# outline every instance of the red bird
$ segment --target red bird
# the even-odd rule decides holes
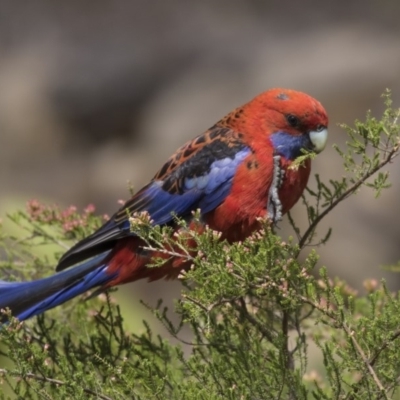
[[[307,183],[310,172],[310,160],[295,168],[289,168],[293,161],[305,151],[321,152],[324,148],[327,140],[328,114],[318,101],[304,93],[283,89],[272,89],[261,94],[243,106],[234,110],[201,135],[184,145],[168,160],[151,181],[129,200],[111,219],[95,232],[72,247],[59,261],[56,271],[62,271],[50,277],[30,282],[0,282],[0,308],[10,307],[14,316],[22,320],[37,315],[95,287],[103,289],[144,278],[155,280],[162,278],[175,278],[186,266],[180,257],[169,259],[160,268],[147,268],[148,263],[155,254],[143,249],[143,241],[130,230],[129,215],[147,211],[154,225],[168,225],[177,228],[174,215],[185,219],[190,226],[193,210],[201,209],[201,222],[220,232],[222,238],[230,242],[242,240],[259,228],[258,217],[266,217],[276,223],[299,199]],[[202,230],[198,222],[195,229]]]

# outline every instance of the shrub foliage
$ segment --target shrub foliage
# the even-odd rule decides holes
[[[399,399],[400,351],[400,301],[397,294],[389,292],[384,282],[366,281],[367,296],[361,296],[343,281],[329,279],[329,266],[317,269],[318,256],[315,247],[323,243],[329,245],[330,232],[318,232],[320,221],[341,203],[365,186],[375,191],[377,196],[390,185],[385,167],[398,155],[400,142],[399,111],[392,108],[390,93],[384,94],[386,109],[379,120],[367,114],[365,122],[356,121],[354,127],[342,126],[349,136],[345,149],[335,147],[344,165],[342,179],[324,182],[316,174],[314,191],[308,188],[302,200],[309,223],[305,230],[300,229],[289,214],[294,235],[284,242],[265,220],[264,228],[242,243],[229,244],[220,241],[218,233],[208,229],[201,235],[186,230],[183,235],[173,235],[168,228],[151,228],[147,217],[141,214],[132,219],[133,229],[145,239],[149,248],[165,248],[165,244],[176,242],[192,265],[189,271],[181,273],[182,293],[174,308],[180,322],[173,324],[161,300],[151,311],[166,329],[162,336],[154,334],[148,322],[143,322],[143,331],[139,334],[127,332],[118,306],[112,301],[109,293],[86,301],[77,299],[23,324],[14,318],[0,329],[0,398],[43,399],[215,399]],[[85,236],[102,223],[102,217],[95,217],[93,206],[79,214],[73,207],[63,211],[53,206],[44,206],[34,201],[28,204],[28,209],[7,217],[18,227],[18,234],[10,235],[5,227],[1,230],[0,243],[4,254],[0,266],[0,277],[7,280],[34,279],[51,273],[55,258],[71,243]],[[310,347],[317,348],[321,360],[319,368],[309,366]],[[194,239],[198,251],[194,254],[186,246],[188,234]],[[192,333],[190,341],[182,336],[183,326],[189,326]],[[170,337],[178,339],[179,345],[171,344]]]

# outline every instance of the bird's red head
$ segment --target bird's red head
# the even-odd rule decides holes
[[[307,130],[317,130],[328,125],[328,117],[326,111],[319,101],[304,93],[292,90],[278,88],[269,90],[256,97],[250,102],[246,106],[259,110],[257,118],[261,118],[261,124],[269,130],[276,131],[280,130],[295,135],[303,134]]]
[[[328,119],[327,113],[319,101],[304,93],[287,89],[275,88],[262,93],[243,106],[237,109],[222,121],[234,129],[244,133],[249,144],[253,143],[258,146],[266,143],[267,137],[277,152],[289,159],[293,159],[301,154],[302,149],[318,152],[322,151],[326,144]]]

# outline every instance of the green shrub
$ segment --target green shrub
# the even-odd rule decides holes
[[[368,114],[365,122],[356,122],[354,128],[343,126],[348,135],[347,148],[335,148],[343,161],[343,179],[324,182],[316,175],[316,190],[308,189],[303,197],[304,209],[308,217],[308,229],[301,231],[289,214],[295,237],[284,242],[265,221],[264,228],[242,243],[228,244],[218,240],[218,233],[208,230],[200,235],[191,232],[199,250],[197,256],[185,255],[194,267],[179,277],[183,285],[181,298],[175,303],[180,322],[173,325],[161,300],[153,312],[172,337],[181,341],[180,345],[171,344],[170,340],[154,334],[146,321],[142,335],[126,332],[119,307],[112,302],[109,295],[84,301],[77,299],[23,324],[14,319],[0,330],[0,362],[9,367],[0,367],[2,398],[9,396],[24,399],[205,399],[380,399],[399,398],[400,354],[400,303],[397,293],[390,293],[384,283],[366,282],[369,295],[361,297],[344,282],[328,278],[329,265],[316,271],[317,254],[311,245],[329,242],[330,232],[317,232],[320,221],[343,201],[355,194],[363,186],[373,189],[377,196],[390,185],[384,167],[398,155],[400,139],[398,118],[400,111],[392,109],[389,92],[385,93],[386,109],[380,121]],[[79,214],[72,208],[65,211],[31,202],[27,211],[9,217],[20,229],[19,235],[10,236],[2,229],[0,240],[5,256],[0,266],[1,279],[35,279],[52,272],[52,265],[67,241],[80,239],[102,223],[90,208]],[[160,248],[173,239],[168,228],[150,228],[147,219],[140,217],[133,222],[150,247]],[[318,372],[308,369],[309,346],[318,346],[323,364]],[[190,326],[192,338],[189,342],[181,338],[183,326]],[[175,238],[181,246],[185,247],[185,237]]]

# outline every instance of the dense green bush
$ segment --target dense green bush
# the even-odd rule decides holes
[[[307,190],[302,200],[308,217],[309,227],[303,233],[289,215],[295,236],[285,243],[268,225],[244,242],[230,245],[219,241],[217,233],[209,230],[201,235],[186,232],[184,237],[175,238],[184,248],[187,235],[192,235],[199,251],[195,258],[188,251],[184,255],[194,266],[179,277],[183,284],[181,297],[175,306],[181,322],[173,324],[160,301],[153,314],[163,323],[170,335],[156,336],[145,321],[143,334],[132,334],[126,331],[119,309],[110,299],[109,294],[85,302],[77,299],[25,323],[14,320],[0,330],[0,360],[1,398],[12,396],[23,399],[128,399],[379,399],[400,398],[398,391],[400,371],[400,303],[397,293],[389,293],[384,283],[366,282],[368,296],[360,297],[344,282],[328,278],[329,266],[316,271],[317,254],[311,245],[329,242],[330,232],[317,232],[320,221],[340,203],[356,193],[363,185],[373,189],[377,195],[390,185],[384,167],[399,153],[399,119],[400,111],[392,109],[389,93],[385,93],[386,110],[379,121],[368,114],[365,122],[356,122],[354,128],[344,127],[349,136],[346,149],[335,149],[344,161],[343,179],[323,182],[316,176],[316,190]],[[86,235],[102,222],[89,208],[79,215],[73,208],[63,211],[31,201],[27,211],[9,217],[21,230],[12,237],[2,230],[0,240],[5,255],[0,267],[1,279],[35,279],[53,271],[51,266],[67,240],[76,240]],[[151,247],[158,248],[172,239],[168,229],[150,228],[144,216],[132,221]],[[318,372],[308,369],[309,347],[313,344],[319,348],[323,362]],[[182,326],[189,326],[193,334],[190,342],[180,339]],[[171,345],[167,336],[181,340],[181,345]]]

